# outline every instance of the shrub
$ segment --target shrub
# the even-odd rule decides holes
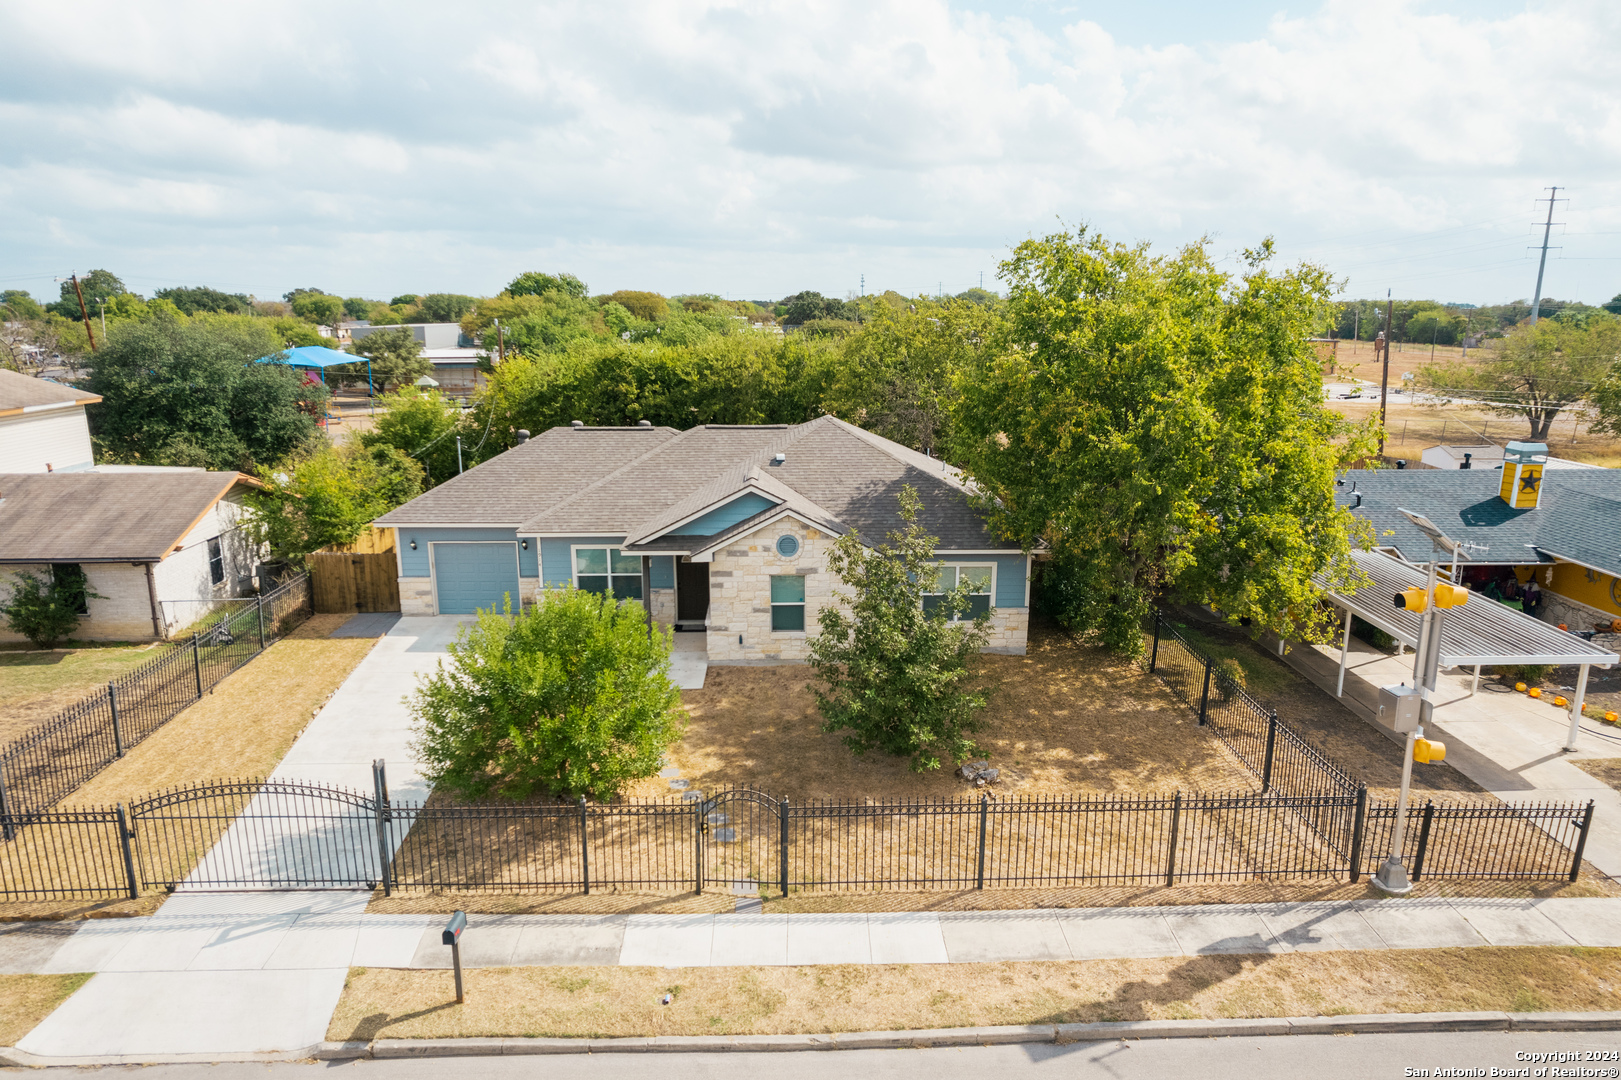
[[[648,629],[642,605],[572,589],[546,593],[540,602],[519,615],[484,610],[449,648],[449,657],[415,694],[411,706],[417,729],[416,749],[433,784],[463,796],[524,798],[535,794],[612,799],[626,781],[653,775],[660,767],[665,750],[681,736],[683,725],[679,691],[668,678],[672,633]]]
[[[1365,622],[1357,617],[1353,616],[1352,623],[1352,632],[1354,636],[1377,649],[1388,651],[1396,647],[1396,639],[1386,632]]]
[[[846,732],[843,741],[858,757],[873,749],[910,758],[913,771],[939,769],[944,757],[960,764],[976,751],[968,734],[977,729],[975,714],[986,705],[987,693],[968,687],[974,673],[972,665],[987,637],[988,613],[968,621],[950,621],[952,614],[965,614],[970,604],[966,586],[946,593],[931,612],[924,612],[923,597],[936,578],[935,541],[914,522],[922,503],[909,485],[899,495],[904,529],[889,534],[889,542],[868,551],[853,531],[837,539],[829,555],[829,568],[853,594],[837,596],[851,608],[825,607],[819,610],[820,632],[810,639],[810,662],[824,686],[811,685],[828,732]]]
[[[1531,665],[1513,665],[1496,667],[1492,669],[1494,674],[1504,677],[1509,683],[1522,681],[1533,687],[1543,681],[1552,669],[1552,665],[1529,664]]]
[[[1217,661],[1213,672],[1218,688],[1224,697],[1233,695],[1248,688],[1247,672],[1236,658],[1229,657]]]
[[[88,599],[101,597],[91,591],[83,571],[75,565],[53,568],[52,580],[48,581],[27,572],[16,573],[11,594],[0,607],[10,629],[21,634],[37,647],[49,649],[69,637],[77,625]]]

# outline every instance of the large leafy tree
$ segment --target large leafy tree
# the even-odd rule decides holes
[[[853,531],[837,539],[829,553],[828,568],[849,591],[835,594],[840,604],[818,610],[819,632],[809,640],[810,663],[821,681],[811,687],[828,732],[843,733],[843,741],[858,757],[872,750],[908,758],[913,771],[937,770],[945,760],[960,764],[975,751],[976,714],[988,702],[985,689],[973,685],[979,651],[987,637],[988,613],[968,620],[968,585],[950,587],[940,604],[926,606],[923,599],[937,590],[936,541],[915,522],[922,505],[913,488],[905,486],[899,498],[903,527],[870,550]]]
[[[99,306],[128,291],[123,282],[111,272],[104,269],[92,270],[78,278],[79,289],[83,291],[84,311],[93,317],[98,314]],[[60,283],[58,300],[48,308],[70,320],[80,320],[82,315],[78,292],[71,278]]]
[[[449,646],[449,661],[428,678],[411,701],[419,738],[416,747],[432,783],[463,796],[524,798],[539,795],[611,799],[627,781],[653,775],[684,728],[679,691],[668,677],[672,632],[649,629],[642,604],[570,589],[543,594],[539,602],[521,613],[486,611]]]
[[[422,355],[422,346],[408,327],[396,327],[374,332],[355,342],[354,353],[370,361],[373,385],[380,388],[386,383],[399,387],[410,385],[417,379],[432,372],[432,362]],[[345,368],[345,373],[364,376],[365,364],[359,364]]]
[[[1138,650],[1140,621],[1163,592],[1213,604],[1226,614],[1298,636],[1322,636],[1311,577],[1321,571],[1345,578],[1354,521],[1333,499],[1336,466],[1367,449],[1365,431],[1342,443],[1346,424],[1323,407],[1319,364],[1307,339],[1324,318],[1332,284],[1326,272],[1307,265],[1279,274],[1266,270],[1271,244],[1248,254],[1249,268],[1237,279],[1216,269],[1201,244],[1166,258],[1080,230],[1022,243],[1000,269],[1009,287],[1009,323],[991,360],[958,376],[957,449],[999,529],[1026,545],[1049,544],[1065,586],[1064,622],[1124,652]]]
[[[175,287],[156,290],[155,297],[173,303],[180,312],[189,315],[204,312],[248,315],[253,312],[251,299],[243,294],[230,294],[205,286],[190,287]]]
[[[459,294],[435,293],[420,297],[418,304],[421,320],[428,322],[458,322],[473,310],[477,302],[474,297]]]
[[[1486,358],[1473,365],[1455,363],[1430,365],[1420,372],[1420,384],[1435,392],[1466,397],[1485,403],[1497,412],[1524,417],[1531,441],[1545,441],[1554,421],[1563,412],[1583,402],[1609,376],[1621,354],[1621,319],[1590,307],[1585,311],[1570,311],[1513,329],[1486,354]]]
[[[320,440],[283,463],[258,469],[265,488],[249,494],[246,526],[255,542],[267,544],[277,558],[294,561],[329,546],[353,544],[372,520],[422,493],[424,474],[422,466],[403,451],[387,445],[363,446],[352,442],[337,446]]]
[[[88,408],[92,434],[104,458],[118,461],[252,471],[256,465],[280,460],[318,435],[315,419],[327,397],[325,389],[291,367],[256,361],[277,354],[283,347],[266,320],[240,316],[178,316],[161,313],[148,319],[122,322],[111,328],[109,341],[98,353],[84,388],[104,398]]]
[[[372,429],[359,435],[362,444],[370,448],[390,447],[421,463],[429,487],[456,476],[457,460],[455,434],[460,428],[460,410],[436,391],[408,387],[382,399],[383,410],[377,417]],[[465,461],[473,463],[475,447],[468,447]]]
[[[303,292],[293,297],[290,302],[294,314],[300,318],[312,323],[329,326],[334,325],[343,318],[345,301],[341,297],[308,292]]]
[[[506,291],[511,297],[530,296],[539,296],[553,291],[575,298],[585,298],[588,291],[584,282],[576,276],[568,273],[548,274],[541,272],[528,272],[518,275],[507,287]]]

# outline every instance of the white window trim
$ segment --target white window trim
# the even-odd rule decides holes
[[[579,545],[570,545],[570,583],[576,590],[580,588],[578,581],[579,572],[576,552],[580,550],[624,551],[623,544],[581,544]],[[615,575],[610,560],[606,575],[609,579],[609,595],[615,595],[612,590],[612,579]],[[616,597],[616,599],[639,599],[634,597]],[[644,604],[648,602],[648,597],[639,598]],[[640,567],[638,573],[639,580],[642,580]],[[620,574],[616,576],[631,576],[627,574]],[[650,584],[650,573],[646,579]],[[637,555],[638,561],[643,556]]]
[[[806,599],[797,603],[778,603],[770,600],[770,579],[774,577],[799,577],[802,583],[807,575],[802,573],[796,574],[774,574],[768,575],[767,599],[767,607],[773,611],[777,607],[799,607],[802,612],[802,628],[798,630],[779,630],[772,628],[769,632],[774,635],[794,635],[805,636],[808,632],[808,588],[806,592]]]
[[[996,602],[998,581],[998,564],[994,562],[980,562],[949,560],[941,559],[934,564],[941,569],[948,567],[959,568],[988,568],[991,572],[991,578],[988,593],[990,600],[989,611],[994,614],[998,606]],[[950,621],[955,622],[970,621],[955,615]],[[943,596],[943,593],[925,593],[924,596]]]

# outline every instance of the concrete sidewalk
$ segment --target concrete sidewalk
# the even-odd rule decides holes
[[[754,915],[472,916],[463,940],[463,964],[474,967],[534,965],[749,966],[844,964],[929,964],[1031,960],[1066,960],[1510,945],[1621,946],[1621,899],[1470,900],[1396,899],[1352,902],[990,912]],[[179,894],[152,917],[75,923],[13,923],[0,927],[0,972],[99,973],[17,1045],[27,1052],[53,1058],[270,1052],[299,1049],[321,1041],[351,966],[431,969],[449,966],[449,950],[438,942],[445,915],[365,915],[368,892]]]
[[[1504,802],[1595,803],[1596,814],[1584,852],[1585,860],[1612,878],[1621,878],[1621,793],[1571,763],[1573,758],[1621,758],[1621,730],[1583,718],[1575,753],[1563,751],[1571,717],[1568,711],[1518,693],[1488,689],[1485,677],[1479,691],[1470,696],[1473,670],[1439,674],[1433,733],[1448,745],[1447,763]],[[1342,704],[1355,716],[1372,723],[1380,686],[1413,683],[1413,653],[1391,657],[1352,637]],[[1338,676],[1339,649],[1291,643],[1285,661],[1332,696]]]

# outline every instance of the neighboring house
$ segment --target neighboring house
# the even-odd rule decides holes
[[[397,326],[373,326],[368,323],[345,324],[350,339],[357,342],[376,332],[399,328],[408,329],[423,347],[421,355],[433,364],[432,377],[440,392],[452,397],[468,397],[484,384],[484,377],[477,367],[477,361],[485,352],[463,334],[458,323],[401,324]]]
[[[1342,474],[1337,501],[1372,524],[1377,547],[1412,563],[1425,563],[1431,558],[1432,543],[1400,513],[1398,507],[1429,517],[1451,538],[1479,545],[1462,567],[1465,580],[1477,585],[1512,571],[1522,584],[1535,575],[1544,595],[1543,620],[1585,632],[1621,619],[1621,471],[1606,469],[1557,469],[1548,459],[1546,445],[1511,442],[1506,449],[1507,471],[1499,461],[1497,468],[1350,471]]]
[[[53,382],[0,368],[0,473],[41,473],[82,469],[94,464],[85,406],[102,400],[99,396]]]
[[[357,342],[374,333],[390,330],[403,329],[411,331],[414,338],[427,349],[444,349],[474,346],[474,342],[463,336],[459,323],[431,323],[384,325],[354,323],[348,325],[348,332],[351,340]]]
[[[1439,469],[1472,469],[1481,470],[1502,468],[1505,448],[1492,444],[1472,445],[1435,445],[1422,450],[1420,459],[1423,465]],[[1596,469],[1600,466],[1549,456],[1546,465],[1547,469]]]
[[[709,663],[780,662],[807,658],[807,637],[818,632],[817,613],[838,587],[825,562],[832,541],[851,530],[871,546],[901,526],[897,498],[905,484],[915,488],[923,504],[918,523],[935,538],[948,585],[963,580],[974,586],[976,609],[991,612],[992,635],[987,651],[1023,654],[1027,643],[1030,557],[1016,546],[994,538],[956,469],[830,416],[796,426],[702,426],[685,432],[663,427],[554,427],[386,514],[375,524],[396,529],[402,608],[407,615],[467,613],[512,599],[514,608],[544,589],[569,586],[643,599],[658,623],[705,634]]]
[[[0,474],[0,594],[9,594],[12,575],[23,570],[45,578],[75,564],[84,571],[93,593],[74,638],[124,640],[163,638],[207,613],[216,601],[250,592],[261,556],[239,528],[242,494],[260,482],[239,473],[157,469],[109,472]],[[0,624],[0,640],[22,640]]]

